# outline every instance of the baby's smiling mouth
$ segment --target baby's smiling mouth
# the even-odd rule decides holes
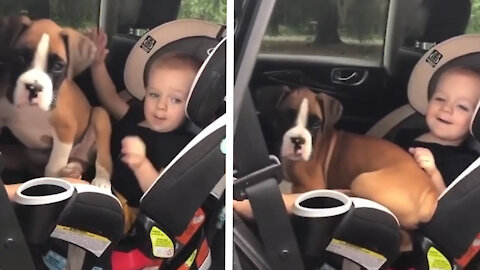
[[[440,118],[437,118],[437,120],[445,124],[449,124],[449,125],[453,123]]]

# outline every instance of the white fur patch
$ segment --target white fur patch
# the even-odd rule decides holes
[[[39,108],[45,111],[49,111],[53,98],[53,85],[51,79],[43,70],[36,69],[32,69],[22,74],[17,80],[16,85],[14,92],[14,103],[16,106],[29,105],[29,104],[34,105],[36,104]],[[42,86],[42,91],[38,92],[38,96],[30,101],[29,98],[30,93],[27,89],[27,84],[38,84]]]
[[[46,70],[48,61],[49,41],[49,35],[45,33],[42,36],[40,41],[37,47],[35,54],[32,68],[36,69],[45,70]]]
[[[17,80],[14,92],[14,103],[16,106],[29,105],[38,105],[43,111],[48,111],[52,102],[53,96],[53,85],[51,79],[46,72],[48,62],[49,42],[49,38],[48,34],[43,34],[41,39],[36,49],[31,68],[19,76]],[[38,92],[37,96],[31,100],[29,100],[30,93],[26,85],[38,85],[43,89]]]
[[[305,98],[304,98],[301,103],[297,117],[296,125],[305,128],[307,123],[308,117],[308,100]]]
[[[295,126],[287,131],[283,137],[281,149],[281,156],[294,159],[299,156],[305,161],[309,160],[312,152],[312,136],[308,130],[303,127]],[[295,149],[295,144],[290,140],[293,138],[304,138],[305,142],[297,152]]]
[[[312,136],[310,132],[306,128],[308,117],[308,101],[306,98],[302,100],[296,120],[295,126],[287,131],[284,135],[282,141],[281,152],[281,156],[293,159],[297,159],[299,157],[305,161],[309,160],[312,152]],[[300,147],[300,149],[296,149],[295,145],[292,141],[293,138],[303,138],[304,142]]]
[[[91,183],[96,186],[104,189],[108,191],[111,191],[111,187],[110,178],[111,176],[109,172],[100,164],[99,165],[98,160],[95,164],[95,170],[96,168],[95,177]]]
[[[67,166],[70,153],[72,147],[72,143],[64,143],[60,141],[54,131],[53,138],[53,145],[49,160],[46,166],[45,171],[45,176],[57,177],[62,169]]]

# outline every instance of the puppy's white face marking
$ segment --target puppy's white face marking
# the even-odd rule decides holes
[[[48,63],[49,43],[50,39],[48,34],[43,34],[41,39],[36,49],[33,62],[32,63],[31,68],[19,76],[17,80],[14,92],[14,104],[18,107],[26,105],[35,105],[45,111],[49,111],[53,98],[53,84],[51,78],[46,72]]]
[[[48,57],[49,45],[50,38],[48,34],[44,33],[42,36],[40,41],[37,47],[35,54],[32,68],[36,69],[45,70],[46,70],[48,61]]]
[[[296,125],[287,131],[284,135],[282,141],[281,152],[281,156],[293,160],[297,160],[302,159],[305,161],[309,161],[312,151],[312,135],[306,127],[308,118],[308,100],[304,98],[300,106],[296,121]]]
[[[307,122],[308,118],[308,100],[305,98],[304,98],[300,106],[299,111],[297,118],[296,125],[299,126],[306,127]]]

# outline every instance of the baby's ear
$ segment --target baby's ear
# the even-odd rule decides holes
[[[68,76],[72,78],[79,74],[91,65],[94,59],[97,49],[94,43],[85,35],[74,29],[70,28],[63,28],[62,35],[66,37],[69,54],[69,59]]]

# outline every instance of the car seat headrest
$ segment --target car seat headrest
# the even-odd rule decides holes
[[[479,141],[480,141],[480,115],[479,111],[480,107],[480,101],[479,101],[474,112],[474,114],[471,121],[470,129],[471,133],[476,140]]]
[[[480,34],[470,34],[455,37],[438,44],[429,50],[417,63],[412,71],[408,84],[408,98],[411,106],[418,112],[422,114],[426,113],[429,97],[430,97],[441,74],[445,71],[453,67],[463,67],[480,72]]]
[[[139,39],[130,52],[125,63],[124,79],[127,90],[134,97],[141,100],[144,98],[146,76],[144,72],[150,58],[154,55],[167,53],[173,51],[186,53],[203,62],[209,56],[208,51],[216,46],[224,33],[224,27],[220,25],[199,20],[189,19],[183,20],[177,20],[162,24],[151,30]]]
[[[197,125],[204,128],[216,118],[226,112],[225,111],[226,79],[226,38],[223,38],[209,54],[209,57],[205,60],[197,73],[191,88],[186,107],[186,116],[190,119]]]

